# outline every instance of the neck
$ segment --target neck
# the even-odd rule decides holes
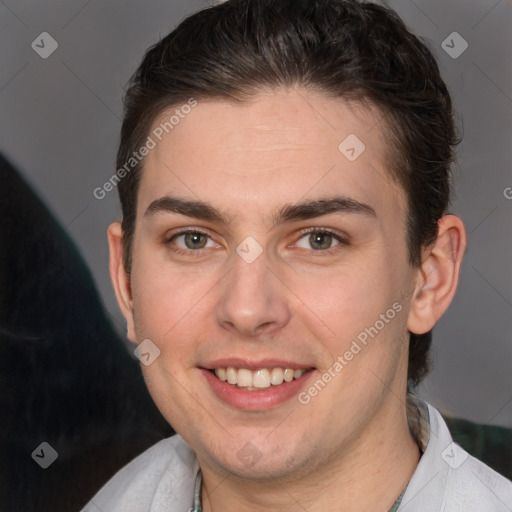
[[[414,473],[420,457],[419,447],[410,432],[404,406],[398,407],[394,396],[395,407],[391,414],[378,414],[353,445],[345,447],[320,464],[316,464],[314,470],[300,476],[292,475],[285,480],[270,478],[266,480],[250,481],[228,473],[223,473],[208,465],[205,461],[199,460],[203,474],[202,495],[203,512],[215,512],[223,510],[236,510],[240,512],[269,512],[287,510],[306,510],[316,512],[332,509],[334,502],[338,512],[388,512]]]

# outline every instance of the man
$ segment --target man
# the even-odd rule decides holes
[[[130,340],[136,343],[146,383],[157,406],[179,435],[159,443],[121,470],[88,504],[86,511],[273,511],[512,511],[512,484],[454,444],[440,413],[408,392],[427,374],[430,332],[454,297],[467,237],[460,218],[448,214],[449,174],[456,138],[450,97],[431,52],[391,11],[375,4],[344,0],[231,0],[193,15],[148,52],[127,92],[117,172],[124,221],[110,225],[111,274]]]

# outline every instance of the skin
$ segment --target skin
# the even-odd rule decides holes
[[[160,357],[142,370],[151,395],[165,418],[196,452],[203,474],[203,510],[212,511],[332,510],[332,502],[338,511],[388,511],[410,478],[419,460],[419,450],[409,431],[405,409],[408,345],[408,331],[423,333],[430,330],[448,306],[454,295],[465,244],[464,228],[459,218],[447,215],[440,220],[438,241],[423,251],[422,265],[415,269],[409,264],[405,232],[406,203],[404,194],[387,169],[388,154],[383,123],[376,109],[302,90],[261,92],[243,105],[221,100],[202,101],[146,157],[139,191],[131,277],[127,278],[122,262],[122,232],[119,222],[110,226],[111,273],[118,300],[128,325],[128,337],[136,344],[149,337],[160,349]],[[396,302],[403,308],[307,405],[294,398],[268,410],[249,411],[227,405],[214,394],[199,368],[217,358],[234,356],[249,360],[267,357],[289,360],[316,368],[305,390],[343,355],[360,332],[371,326]],[[369,205],[375,214],[346,211],[274,224],[275,216],[286,205],[341,196]],[[205,202],[219,210],[227,222],[200,219],[162,210],[147,214],[148,205],[165,196]],[[356,134],[367,147],[352,163],[337,148],[349,134]],[[250,235],[264,251],[250,264],[236,253],[237,246]],[[204,248],[187,250],[185,237],[172,238],[180,228],[202,230],[209,238],[199,238]],[[311,228],[331,230],[345,242],[324,236],[320,249],[302,230]],[[257,463],[250,464],[238,455],[249,442]],[[166,119],[165,111],[153,125]]]

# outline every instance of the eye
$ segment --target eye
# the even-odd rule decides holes
[[[303,235],[297,242],[298,247],[306,249],[312,249],[316,251],[326,251],[344,242],[340,237],[329,231],[323,230],[312,230]]]
[[[216,247],[217,245],[209,236],[204,233],[199,231],[195,231],[191,230],[180,233],[173,236],[169,239],[169,243],[174,243],[179,249],[190,250],[195,250],[207,248],[212,247]]]

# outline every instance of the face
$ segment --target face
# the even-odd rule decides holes
[[[405,226],[406,204],[403,192],[391,177],[386,164],[388,152],[381,120],[376,110],[304,91],[260,93],[248,103],[239,104],[218,100],[200,102],[147,154],[140,184],[127,315],[130,337],[138,343],[149,338],[161,354],[143,370],[148,389],[161,412],[208,466],[253,479],[297,475],[309,468],[329,464],[335,457],[356,449],[365,439],[378,438],[383,427],[403,404],[395,396],[405,392],[407,369],[407,321],[417,273],[408,263]],[[155,120],[153,130],[172,115],[167,111]]]

